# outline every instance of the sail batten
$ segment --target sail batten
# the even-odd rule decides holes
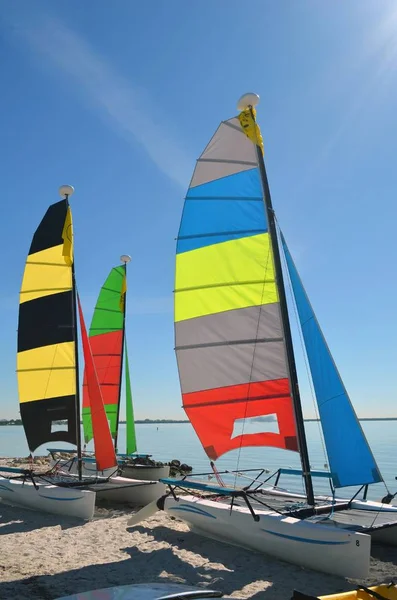
[[[269,235],[255,145],[246,136],[237,117],[221,124],[197,163],[185,201],[177,242],[175,289],[175,344],[184,408],[208,456],[213,460],[230,450],[246,446],[273,446],[297,451],[297,442],[278,292],[275,276],[272,244]],[[276,414],[279,433],[269,433],[233,435],[235,422],[241,419]]]
[[[377,483],[382,481],[382,477],[337,368],[309,300],[287,245],[282,235],[282,243],[304,340],[317,402],[328,458],[333,483],[336,488]]]
[[[72,274],[73,239],[71,211],[66,200],[62,200],[49,207],[34,235],[26,262],[20,293],[17,351],[17,375],[21,417],[29,447],[32,452],[42,444],[52,441],[62,441],[76,444],[76,376],[73,293]],[[58,420],[64,420],[68,423],[60,430],[56,430],[53,426]],[[68,242],[68,250],[65,256],[65,238]]]

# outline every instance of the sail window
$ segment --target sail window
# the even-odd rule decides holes
[[[272,433],[279,434],[280,432],[276,413],[262,416],[243,419],[237,419],[235,420],[231,439],[242,435],[246,435],[262,433]]]

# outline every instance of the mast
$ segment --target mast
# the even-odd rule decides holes
[[[75,350],[75,377],[76,391],[75,395],[76,411],[76,431],[77,449],[78,471],[78,477],[81,482],[82,478],[82,454],[81,437],[80,414],[80,402],[79,379],[79,367],[78,344],[77,317],[76,286],[75,276],[74,255],[71,266],[72,272],[72,321],[73,335]],[[59,189],[60,196],[65,198],[67,209],[69,206],[69,198],[74,192],[73,186],[67,185],[62,185]]]
[[[294,409],[299,448],[308,504],[314,506],[315,502],[312,482],[307,444],[304,426],[302,409],[292,339],[288,310],[285,292],[281,260],[274,212],[262,149],[260,145],[255,144],[257,159],[260,172],[264,198],[264,202],[268,224],[270,238],[272,243],[276,278],[278,285],[280,308],[286,349],[288,369],[291,385],[291,392]],[[250,93],[241,97],[238,103],[238,110],[249,110],[253,121],[256,125],[254,107],[259,101],[259,96]]]
[[[122,341],[121,354],[120,371],[119,390],[117,410],[116,425],[116,431],[114,443],[115,449],[117,455],[117,444],[118,438],[119,418],[120,412],[121,394],[122,380],[123,368],[124,356],[125,334],[126,310],[126,299],[127,289],[125,289],[123,303],[123,318]],[[123,264],[124,268],[124,272],[125,284],[127,287],[127,264],[131,261],[131,257],[128,255],[121,255],[120,260]]]

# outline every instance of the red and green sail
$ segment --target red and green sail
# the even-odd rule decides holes
[[[105,409],[112,437],[116,439],[117,431],[122,369],[124,316],[126,285],[126,275],[125,266],[121,265],[112,269],[101,289],[96,305],[89,332],[90,344],[101,390]],[[86,373],[85,372],[83,386],[83,422],[85,442],[87,443],[93,438],[90,396],[88,390]]]

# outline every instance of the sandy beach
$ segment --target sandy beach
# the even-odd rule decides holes
[[[204,538],[190,532],[185,524],[160,512],[134,528],[126,527],[131,510],[113,510],[98,508],[93,522],[83,522],[48,514],[44,514],[0,504],[0,598],[52,600],[60,596],[102,587],[153,582],[161,583],[172,582],[218,589],[230,596],[238,598],[268,598],[274,600],[289,599],[294,588],[313,595],[327,594],[354,588],[357,582],[318,573],[275,560],[268,557]],[[369,585],[397,580],[397,549],[374,545],[370,577],[362,583]]]

